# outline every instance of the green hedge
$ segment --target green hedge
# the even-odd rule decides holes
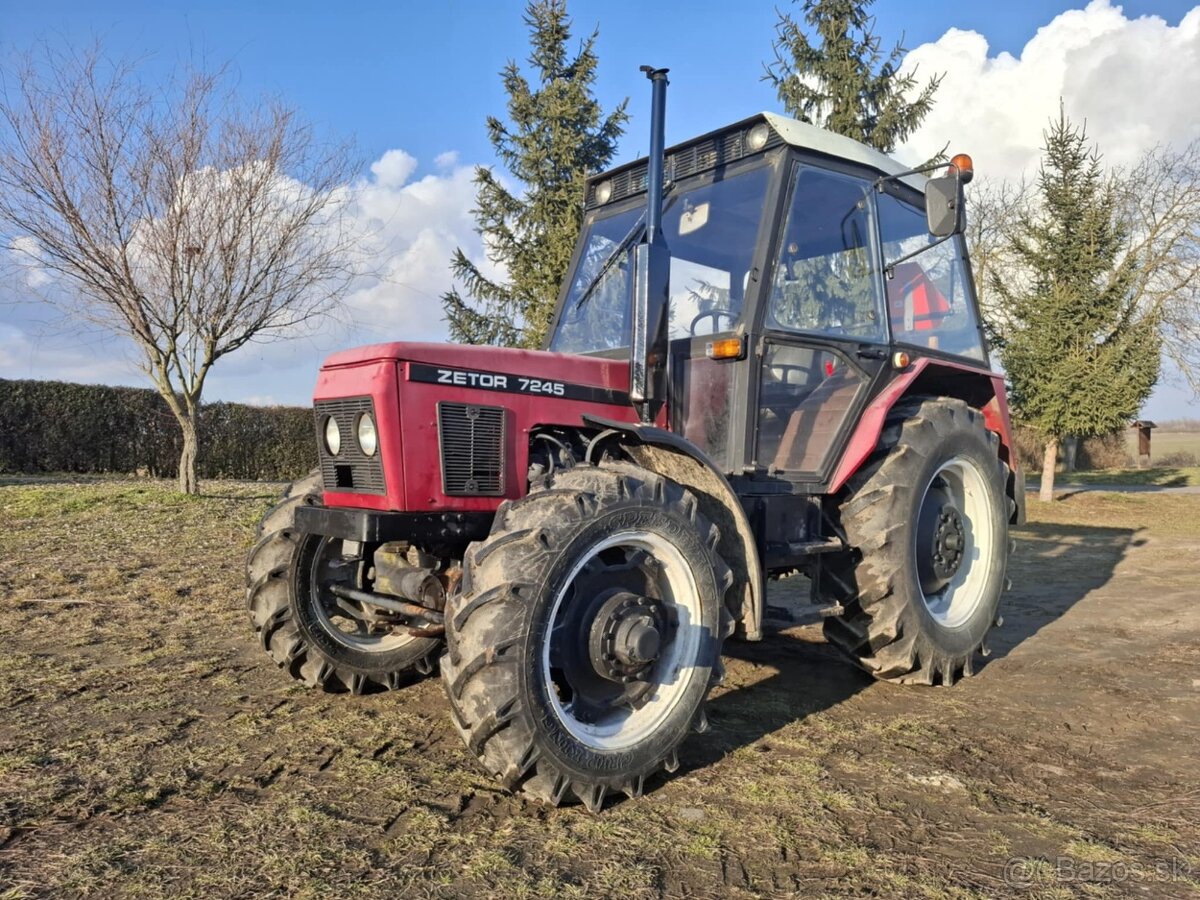
[[[41,381],[0,379],[0,472],[37,473],[41,472],[120,473],[172,477],[176,476],[181,439],[177,423],[163,399],[154,390]],[[301,407],[256,407],[230,403],[211,403],[201,407],[198,477],[289,481],[307,472],[317,463],[312,411]]]

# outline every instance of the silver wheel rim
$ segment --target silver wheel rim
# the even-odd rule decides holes
[[[934,502],[930,493],[935,487],[949,497],[961,517],[964,533],[962,560],[953,576],[944,587],[934,593],[927,593],[918,577],[917,587],[927,611],[938,624],[947,628],[956,628],[970,620],[985,599],[993,548],[996,537],[986,478],[975,462],[964,456],[956,456],[942,465],[925,486],[918,521],[927,503]],[[928,552],[928,548],[918,548],[914,537],[914,554]]]
[[[542,674],[551,707],[562,726],[579,742],[595,750],[614,751],[628,749],[649,737],[670,717],[698,675],[697,663],[704,638],[699,594],[692,570],[677,547],[657,534],[646,532],[622,532],[610,536],[592,546],[574,565],[554,599],[550,610],[546,638],[541,649]],[[664,595],[662,599],[677,619],[669,644],[654,666],[651,678],[653,687],[639,707],[615,709],[610,717],[597,722],[583,722],[572,714],[571,703],[562,701],[554,686],[551,669],[551,636],[564,600],[576,579],[589,562],[603,552],[618,547],[643,551],[657,561],[661,574],[656,583]]]
[[[346,557],[342,540],[325,537],[316,551],[309,575],[309,589],[310,605],[321,627],[338,642],[350,649],[366,653],[386,653],[394,651],[418,639],[394,628],[386,632],[369,633],[362,622],[341,611],[337,599],[322,585],[326,580],[321,577],[329,573],[332,560]],[[341,600],[346,603],[361,609],[360,605],[351,601]],[[339,611],[331,615],[331,610]]]

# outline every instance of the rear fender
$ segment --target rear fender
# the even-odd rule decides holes
[[[730,609],[738,623],[739,635],[750,641],[762,640],[762,620],[765,597],[765,585],[755,537],[748,518],[736,494],[725,477],[702,450],[681,436],[656,427],[611,420],[586,415],[582,418],[588,426],[617,432],[614,438],[637,464],[677,482],[695,492],[702,513],[719,527],[720,539],[717,550],[734,572],[734,604],[730,604]]]
[[[982,412],[987,428],[997,434],[1000,442],[999,455],[1012,472],[1006,490],[1017,505],[1010,519],[1012,524],[1025,524],[1024,479],[1015,450],[1003,376],[949,361],[919,358],[900,374],[867,406],[843,454],[830,485],[830,494],[839,491],[869,458],[877,448],[889,411],[905,397],[921,395],[951,397],[961,399]]]

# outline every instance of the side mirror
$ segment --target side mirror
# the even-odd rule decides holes
[[[963,195],[961,181],[957,173],[927,180],[925,191],[925,197],[928,228],[931,235],[938,238],[945,238],[963,231],[965,226]]]

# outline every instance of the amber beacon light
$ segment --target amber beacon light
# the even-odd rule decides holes
[[[958,170],[962,183],[968,183],[972,180],[974,175],[973,162],[971,158],[968,154],[957,154],[950,160],[950,166]]]

